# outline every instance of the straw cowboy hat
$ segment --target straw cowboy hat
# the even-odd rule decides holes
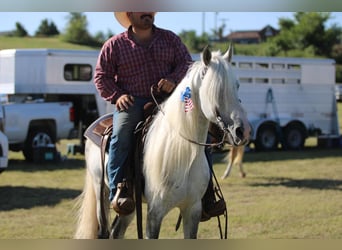
[[[114,12],[114,15],[117,20],[123,27],[128,28],[131,24],[131,23],[127,15],[127,12]],[[153,12],[153,15],[157,14],[155,13],[157,12]]]

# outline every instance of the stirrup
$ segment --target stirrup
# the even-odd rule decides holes
[[[132,197],[132,193],[129,188],[127,182],[128,181],[122,181],[124,182],[118,184],[117,187],[117,191],[112,201],[112,205],[114,210],[120,215],[127,215],[133,212],[135,208],[135,204],[133,199]]]

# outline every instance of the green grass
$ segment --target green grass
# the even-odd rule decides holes
[[[59,37],[40,38],[34,37],[27,37],[23,38],[19,37],[12,37],[0,36],[0,50],[4,49],[23,48],[46,48],[67,49],[78,49],[83,50],[100,49],[98,48],[93,48],[88,46],[84,46],[75,44],[67,43],[60,40]]]
[[[214,169],[228,205],[229,223],[229,232],[228,237],[232,239],[268,239],[272,238],[291,239],[296,238],[333,239],[342,238],[342,200],[340,196],[342,189],[342,177],[341,166],[342,158],[341,149],[320,149],[313,147],[309,147],[301,151],[261,153],[250,152],[245,154],[244,167],[248,177],[244,179],[239,177],[238,169],[234,168],[229,179],[219,180],[226,166],[225,159],[226,153],[220,153],[214,154]],[[25,163],[21,154],[10,152],[9,168],[0,175],[0,239],[67,239],[72,237],[75,225],[74,212],[75,198],[81,193],[84,177],[84,166],[83,155],[71,156],[65,162],[40,165]],[[175,232],[175,226],[178,215],[176,208],[168,214],[162,225],[161,238],[182,238],[182,230]],[[219,238],[216,218],[200,224],[198,238]],[[136,230],[134,222],[128,229],[127,238],[136,238]],[[59,146],[63,155],[66,151],[65,147],[68,141],[64,141]]]

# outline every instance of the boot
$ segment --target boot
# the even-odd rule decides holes
[[[120,215],[127,215],[133,212],[135,208],[135,204],[133,198],[133,191],[131,185],[130,186],[126,180],[124,180],[124,181],[118,184],[117,187],[117,191],[112,201],[112,205],[114,210]]]
[[[226,210],[226,204],[223,198],[216,200],[213,184],[211,179],[208,185],[208,187],[202,199],[202,213],[201,222],[206,221],[210,219],[212,217],[216,217],[224,214]]]

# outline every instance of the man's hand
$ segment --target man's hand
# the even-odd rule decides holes
[[[117,110],[122,111],[126,110],[131,106],[133,105],[134,101],[134,97],[130,95],[126,94],[120,96],[117,100],[115,105],[117,109]]]
[[[168,94],[169,94],[173,91],[176,86],[176,84],[166,79],[161,79],[158,83],[158,91],[162,91]]]

